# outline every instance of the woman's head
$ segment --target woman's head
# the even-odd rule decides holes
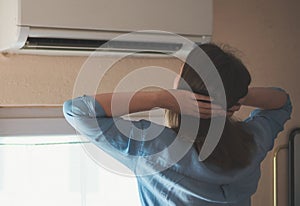
[[[223,50],[215,44],[203,44],[199,46],[208,56],[215,66],[219,74],[223,84],[226,96],[226,101],[228,109],[229,108],[236,104],[238,100],[246,95],[248,91],[248,87],[251,81],[250,75],[247,69],[241,61],[232,54]],[[202,79],[194,69],[200,69],[198,68],[192,68],[189,64],[185,63],[180,71],[180,75],[181,79],[177,78],[174,82],[174,87],[178,89],[186,89],[185,86],[184,81],[189,84],[194,93],[207,94],[207,87],[211,87],[210,91],[214,91],[218,92],[218,89],[213,87],[216,85],[205,85]],[[194,49],[187,58],[187,62],[194,61],[190,58],[195,58],[194,52],[196,52],[196,49]],[[213,96],[216,94],[209,94]]]
[[[251,153],[254,147],[254,142],[252,138],[252,135],[246,132],[243,127],[243,122],[236,121],[227,116],[223,132],[223,133],[217,146],[213,152],[204,162],[212,164],[226,170],[245,167],[251,161]],[[207,55],[213,63],[219,74],[223,84],[226,96],[227,109],[238,103],[239,100],[247,94],[249,85],[251,81],[250,75],[247,69],[241,61],[232,54],[223,50],[215,44],[203,44],[199,46]],[[185,63],[181,69],[179,78],[174,81],[174,87],[178,89],[187,89],[185,82],[189,85],[193,92],[206,95],[208,94],[207,88],[209,88],[210,94],[218,103],[218,93],[219,89],[213,83],[205,85],[204,82],[194,69],[202,69],[200,68],[192,68],[189,64]],[[208,131],[210,124],[210,119],[201,119],[197,136],[194,145],[199,152],[201,149]],[[177,133],[180,127],[181,115],[170,111],[166,111],[166,119],[170,127],[173,128]],[[192,53],[196,51],[194,49],[188,56],[186,62],[190,62],[191,58],[197,57]],[[192,61],[197,61],[197,59],[192,59]],[[193,121],[192,117],[189,118]]]

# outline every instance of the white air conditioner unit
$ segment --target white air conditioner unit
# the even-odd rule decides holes
[[[5,52],[38,54],[79,55],[89,54],[96,49],[104,45],[100,50],[109,51],[131,51],[154,52],[173,52],[181,48],[181,43],[176,40],[165,33],[149,32],[138,32],[133,38],[110,41],[120,35],[132,32],[144,30],[156,30],[174,33],[189,39],[197,43],[209,42],[212,34],[212,0],[95,0],[0,0],[0,51]],[[109,40],[108,44],[104,44]]]

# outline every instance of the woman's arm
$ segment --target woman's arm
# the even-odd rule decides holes
[[[112,116],[123,116],[121,115],[137,112],[143,111],[150,110],[155,107],[159,107],[160,102],[159,97],[160,95],[158,91],[152,92],[146,92],[140,91],[135,93],[131,92],[109,93],[98,94],[96,95],[95,96],[96,101],[102,106],[107,116],[111,117]],[[129,102],[129,106],[128,108],[128,104]]]
[[[140,91],[136,92],[112,93],[97,94],[95,97],[96,101],[102,106],[107,116],[123,116],[121,115],[137,112],[150,110],[156,107],[167,109],[180,113],[180,112],[187,115],[199,116],[199,111],[203,118],[211,118],[211,108],[215,109],[215,115],[225,114],[220,106],[209,103],[203,101],[210,101],[210,97],[203,95],[199,95],[188,91],[182,90],[159,90],[157,91]]]
[[[263,158],[273,147],[275,139],[278,135],[284,128],[285,123],[291,118],[292,110],[292,106],[291,101],[289,96],[283,89],[270,87],[272,88],[250,88],[248,94],[241,100],[241,104],[256,107],[258,107],[251,112],[248,118],[247,117],[244,121],[249,127],[253,133],[258,138],[255,138],[255,142],[260,146],[260,152]]]
[[[287,94],[283,91],[268,87],[251,87],[253,88],[249,88],[248,93],[245,97],[240,100],[239,103],[246,106],[250,106],[259,108],[264,109],[277,109],[283,107],[287,100]]]

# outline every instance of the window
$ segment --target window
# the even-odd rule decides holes
[[[133,206],[140,205],[137,188],[136,178],[121,176],[108,171],[99,165],[90,158],[83,149],[82,144],[92,144],[76,135],[74,130],[66,123],[61,113],[61,108],[1,108],[0,131],[1,131],[0,144],[0,205],[11,206],[18,206],[22,205],[29,206],[51,206],[64,206],[68,205],[77,206],[122,205],[124,204]]]

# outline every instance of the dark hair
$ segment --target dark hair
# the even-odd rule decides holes
[[[227,115],[223,132],[219,142],[212,153],[204,162],[205,164],[209,164],[225,170],[237,169],[246,167],[251,161],[252,153],[255,148],[254,140],[252,135],[244,129],[244,122],[236,120],[228,116]],[[246,95],[248,91],[248,87],[251,81],[250,75],[247,69],[241,61],[230,52],[226,52],[217,45],[210,43],[199,46],[208,56],[215,66],[220,76],[224,86],[228,108],[232,107],[233,105],[237,104],[238,100]],[[185,63],[182,70],[181,77],[183,80],[180,80],[178,85],[178,89],[184,89],[183,79],[187,83],[195,93],[203,94],[207,93],[207,87],[214,85],[205,85],[203,81],[196,72],[189,64]],[[198,133],[193,145],[199,153],[200,152],[209,128],[211,120],[209,119],[200,119],[200,123]],[[181,115],[167,109],[166,114],[166,119],[171,128],[178,133],[180,127]],[[187,58],[187,63],[189,58],[194,58],[193,51]],[[188,117],[191,119],[196,117]]]

